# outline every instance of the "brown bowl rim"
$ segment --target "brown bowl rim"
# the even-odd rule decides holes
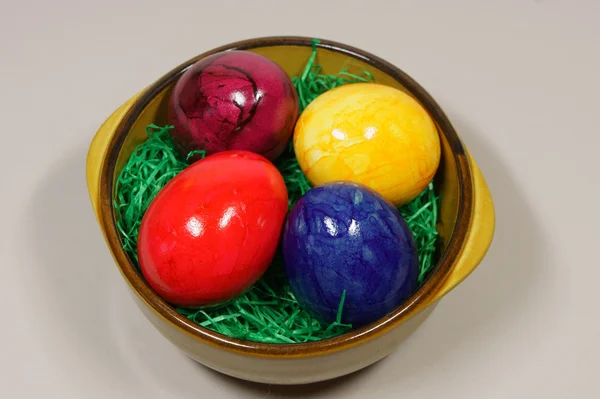
[[[368,325],[336,337],[308,343],[288,344],[268,344],[231,338],[198,325],[178,313],[148,286],[122,248],[115,222],[115,216],[112,204],[114,171],[120,148],[139,114],[157,94],[177,80],[186,69],[200,59],[215,53],[228,50],[250,50],[256,48],[274,46],[312,46],[314,38],[298,36],[269,36],[238,41],[220,46],[192,58],[169,71],[140,94],[116,128],[115,133],[110,140],[101,171],[100,184],[100,217],[110,249],[123,275],[136,294],[158,315],[184,332],[199,340],[223,349],[254,356],[285,358],[326,354],[359,344],[383,334],[406,320],[427,305],[441,288],[453,267],[453,262],[461,252],[471,223],[473,204],[473,193],[471,169],[464,147],[448,118],[430,94],[406,73],[388,62],[366,51],[334,41],[318,39],[317,47],[344,54],[361,60],[385,72],[399,82],[426,108],[446,138],[455,156],[458,174],[459,190],[457,221],[445,251],[441,256],[427,279],[411,297],[390,314]]]

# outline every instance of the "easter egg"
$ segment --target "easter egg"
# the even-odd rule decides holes
[[[397,206],[404,204],[415,198],[429,184],[437,170],[440,160],[440,143],[435,124],[424,108],[410,96],[395,88],[373,83],[356,83],[338,87],[322,94],[309,104],[300,116],[296,125],[293,140],[294,148],[300,167],[313,185],[342,180],[363,184],[373,189]]]
[[[184,156],[195,150],[204,150],[208,155],[227,150],[246,150],[260,154],[273,161],[282,152],[291,137],[298,114],[298,98],[290,78],[275,62],[261,55],[245,51],[225,51],[201,59],[184,72],[175,85],[169,100],[169,121],[174,127],[172,134],[173,141]]]
[[[178,306],[197,307],[221,304],[242,294],[264,274],[275,254],[288,207],[286,188],[282,176],[272,163],[260,155],[245,151],[225,151],[205,158],[194,163],[175,176],[156,196],[143,216],[138,236],[138,254],[140,269],[146,281],[164,300]]]
[[[316,187],[308,191],[293,207],[286,221],[283,236],[283,253],[285,264],[285,271],[292,292],[302,307],[317,319],[329,323],[335,321],[342,296],[345,290],[345,296],[342,314],[342,322],[358,326],[367,324],[387,314],[404,301],[417,288],[418,268],[418,258],[412,234],[398,210],[380,195],[365,186],[349,182],[333,182]]]

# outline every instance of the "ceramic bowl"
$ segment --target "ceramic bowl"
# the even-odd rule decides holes
[[[427,280],[409,299],[390,314],[369,325],[335,338],[304,344],[264,344],[233,339],[202,327],[182,316],[152,291],[142,278],[122,248],[115,224],[115,214],[111,205],[115,179],[134,147],[145,139],[145,128],[149,123],[166,124],[167,99],[173,85],[186,69],[200,59],[216,52],[236,49],[256,52],[274,60],[291,76],[300,74],[311,53],[312,39],[300,37],[267,37],[236,42],[206,52],[176,67],[126,102],[112,114],[98,131],[91,144],[87,160],[87,183],[94,211],[111,253],[140,310],[163,336],[192,358],[208,367],[228,375],[257,382],[279,384],[303,384],[335,378],[361,369],[381,359],[393,351],[430,313],[437,301],[465,279],[480,263],[492,241],[495,219],[491,196],[482,174],[445,114],[431,96],[416,82],[397,67],[370,53],[339,43],[323,40],[318,45],[318,61],[325,73],[337,73],[343,66],[351,71],[369,70],[377,82],[398,88],[410,94],[426,108],[436,123],[442,143],[442,160],[436,178],[437,189],[442,196],[439,227],[441,247],[437,263]]]

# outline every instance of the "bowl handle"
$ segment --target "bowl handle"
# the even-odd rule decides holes
[[[100,204],[99,192],[100,184],[100,177],[102,169],[109,143],[117,127],[140,93],[138,93],[122,105],[110,115],[98,130],[91,143],[88,152],[86,162],[86,178],[89,194],[96,217],[100,221],[100,212],[99,214]]]
[[[438,291],[436,295],[432,297],[431,302],[435,302],[448,293],[468,276],[479,264],[487,252],[493,239],[495,228],[495,215],[493,202],[489,189],[479,168],[470,154],[467,149],[467,153],[473,176],[474,200],[474,205],[472,222],[468,232],[466,241],[462,251],[457,258],[453,269]]]
[[[495,228],[495,216],[493,203],[489,189],[480,170],[471,155],[467,150],[470,165],[473,172],[474,203],[473,220],[467,235],[467,239],[462,251],[457,258],[453,269],[437,293],[430,300],[431,304],[438,300],[449,292],[467,277],[479,264],[485,255],[492,241]],[[98,130],[90,145],[86,162],[86,178],[90,197],[94,211],[98,220],[100,219],[99,210],[100,206],[99,189],[101,172],[108,145],[117,127],[134,102],[141,93],[138,93],[114,111]]]

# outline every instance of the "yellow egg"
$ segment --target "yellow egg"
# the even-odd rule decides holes
[[[293,140],[294,148],[300,167],[314,186],[333,181],[344,180],[363,184],[375,190],[396,205],[402,205],[413,199],[429,184],[437,170],[440,160],[440,143],[435,124],[425,109],[411,97],[398,89],[374,83],[358,83],[342,86],[326,92],[315,99],[301,114],[296,125]]]

